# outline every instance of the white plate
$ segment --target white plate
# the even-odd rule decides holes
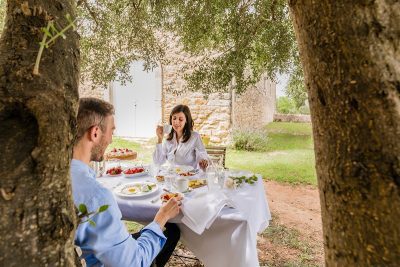
[[[150,182],[135,182],[131,183],[127,183],[119,186],[114,189],[115,194],[122,197],[139,197],[146,196],[152,194],[157,191],[158,191],[158,186],[156,183]],[[143,185],[151,185],[153,188],[149,191],[144,192],[141,190]]]
[[[146,175],[148,175],[148,171],[144,170],[146,171],[144,171],[140,173],[130,174],[125,174],[124,172],[124,176],[128,178],[132,178],[141,176]]]
[[[124,176],[128,178],[132,178],[141,176],[146,175],[150,174],[149,173],[149,167],[147,166],[129,166],[125,168],[124,167],[123,172]],[[135,168],[143,168],[144,170],[143,172],[139,173],[129,174],[125,174],[124,172],[129,169],[133,169]]]
[[[180,165],[179,166],[175,166],[175,171],[177,174],[181,173],[188,172],[194,169],[192,166]]]
[[[123,173],[119,173],[121,174],[107,174],[104,176],[113,177],[118,177],[123,175]]]

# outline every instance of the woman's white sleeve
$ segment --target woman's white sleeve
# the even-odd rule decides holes
[[[204,159],[208,160],[209,158],[203,143],[202,142],[200,135],[197,135],[195,143],[196,159],[197,164],[202,160]]]
[[[166,143],[161,143],[163,144],[156,144],[156,146],[155,150],[153,154],[153,160],[154,164],[162,165],[167,159],[167,150]]]

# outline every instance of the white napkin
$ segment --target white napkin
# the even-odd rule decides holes
[[[205,229],[208,229],[213,223],[224,206],[228,205],[232,207],[235,207],[234,203],[224,194],[221,192],[201,193],[197,195],[192,198],[184,199],[182,207],[182,211],[183,215],[182,222],[186,225],[192,230],[199,235],[203,233]]]

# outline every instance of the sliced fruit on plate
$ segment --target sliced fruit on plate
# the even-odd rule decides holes
[[[113,167],[107,170],[106,173],[108,175],[118,175],[122,173],[122,169],[119,165],[118,167]]]
[[[125,174],[136,174],[144,172],[146,170],[142,167],[133,167],[135,168],[130,168],[125,170],[124,173]]]

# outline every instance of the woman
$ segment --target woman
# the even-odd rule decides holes
[[[188,165],[197,168],[198,166],[203,169],[207,168],[208,164],[208,156],[200,137],[199,133],[193,131],[193,127],[194,123],[192,119],[189,107],[185,105],[178,105],[173,108],[170,115],[169,122],[172,126],[172,129],[164,143],[162,143],[163,137],[163,126],[157,126],[156,132],[158,139],[155,151],[153,155],[153,160],[155,164],[162,165],[167,159],[171,164],[178,165]]]

